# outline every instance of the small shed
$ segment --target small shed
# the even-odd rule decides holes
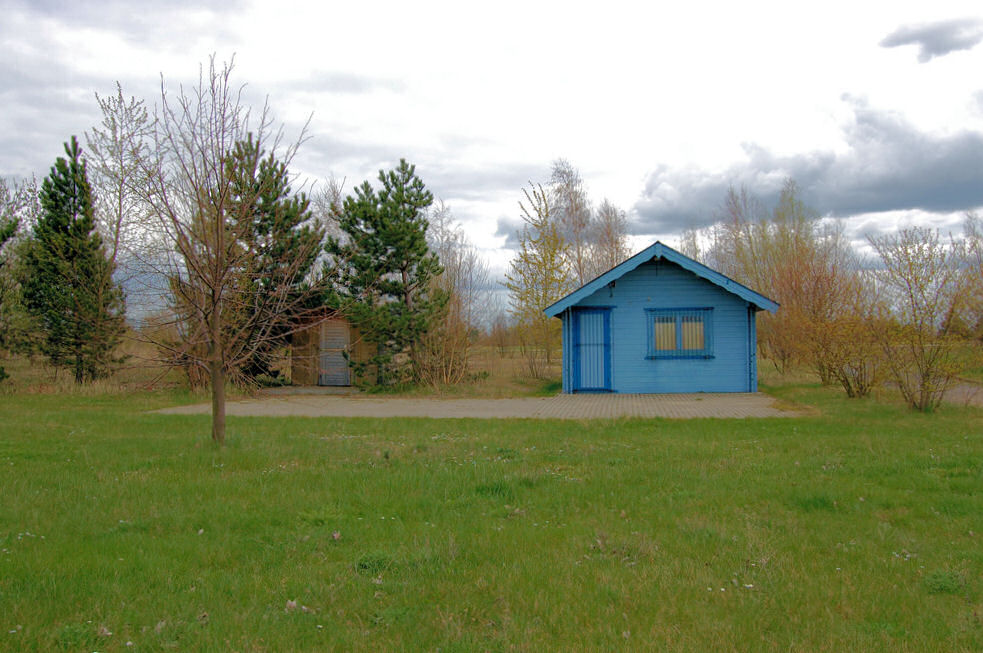
[[[757,392],[756,315],[759,310],[776,311],[779,304],[657,241],[635,256],[609,270],[547,308],[545,314],[562,320],[562,387],[564,393],[585,392],[648,393]]]
[[[348,386],[356,382],[348,360],[364,361],[371,357],[371,352],[360,336],[359,330],[340,314],[334,313],[312,320],[309,325],[292,334],[291,361],[291,380],[294,385],[321,386]]]

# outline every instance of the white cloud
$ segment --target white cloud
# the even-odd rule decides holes
[[[786,178],[793,178],[801,188],[806,202],[821,213],[841,217],[890,211],[950,212],[983,206],[983,132],[963,130],[952,133],[921,132],[897,113],[873,109],[860,99],[846,98],[853,111],[852,119],[842,128],[846,149],[810,151],[781,156],[757,144],[746,144],[744,159],[719,172],[696,167],[661,168],[652,173],[636,206],[640,219],[637,230],[647,233],[704,226],[716,220],[718,210],[729,187],[743,187],[772,206]]]
[[[836,175],[892,179],[856,156],[860,136],[842,129],[855,111],[839,98],[845,93],[868,98],[870,105],[897,111],[912,134],[935,134],[922,145],[949,144],[945,160],[952,160],[959,135],[983,131],[977,98],[983,48],[968,49],[921,66],[878,43],[899,24],[924,25],[980,12],[973,2],[898,3],[890,9],[843,1],[798,6],[762,1],[748,3],[526,2],[469,3],[449,2],[272,3],[171,0],[133,8],[122,0],[82,3],[13,1],[0,24],[0,98],[8,108],[0,118],[0,174],[44,173],[68,135],[86,130],[99,119],[91,93],[111,93],[118,78],[125,91],[155,100],[161,72],[169,84],[196,80],[198,65],[214,52],[221,61],[236,53],[237,75],[257,102],[269,95],[272,108],[294,133],[313,111],[312,138],[295,160],[304,176],[347,178],[349,188],[403,157],[416,163],[435,194],[448,200],[474,240],[489,248],[502,245],[499,222],[518,218],[516,204],[527,181],[545,180],[551,160],[563,156],[580,168],[593,196],[630,208],[645,192],[636,230],[655,229],[649,180],[668,180],[679,196],[665,195],[666,207],[713,202],[722,179],[769,180],[786,170],[818,180],[840,179],[836,199],[851,185]],[[883,146],[864,149],[875,157],[913,151]],[[960,46],[944,33],[932,51]]]
[[[900,27],[883,39],[880,44],[888,48],[906,45],[919,45],[919,62],[926,63],[933,59],[958,51],[972,49],[983,40],[983,21],[975,18],[953,19],[930,23],[904,26]]]

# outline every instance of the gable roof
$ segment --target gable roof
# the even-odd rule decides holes
[[[741,298],[750,303],[757,310],[767,310],[773,313],[778,309],[779,304],[714,270],[682,254],[657,240],[654,244],[592,280],[545,309],[544,313],[550,317],[555,317],[568,308],[575,305],[588,296],[643,264],[652,260],[663,259],[674,263],[696,275]]]

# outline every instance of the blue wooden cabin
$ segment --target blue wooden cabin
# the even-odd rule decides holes
[[[775,313],[779,304],[657,241],[651,246],[588,283],[547,308],[545,314],[562,320],[562,392],[675,393],[716,392],[757,392],[756,337],[756,313],[762,309]]]

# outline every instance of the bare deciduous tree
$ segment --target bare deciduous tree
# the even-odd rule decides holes
[[[743,186],[739,191],[733,188],[729,188],[717,223],[711,231],[711,243],[706,253],[705,263],[729,276],[763,292],[767,292],[767,276],[760,264],[760,242],[762,232],[767,229],[769,218],[768,212],[762,203]]]
[[[450,208],[440,200],[430,211],[427,238],[431,251],[437,255],[444,271],[433,281],[436,287],[448,293],[449,297],[446,314],[422,338],[416,350],[418,369],[421,381],[437,386],[461,383],[468,375],[472,340],[478,328],[482,302],[489,280],[488,267],[462,230],[454,221]]]
[[[592,259],[593,267],[591,278],[603,273],[627,259],[630,254],[627,235],[627,218],[625,212],[605,198],[597,210],[592,225],[593,254]]]
[[[684,246],[712,267],[778,301],[782,307],[776,315],[767,315],[760,318],[759,341],[763,355],[783,374],[799,363],[811,366],[825,385],[840,382],[850,396],[866,394],[876,381],[875,372],[880,369],[874,358],[867,364],[858,364],[859,352],[871,351],[869,336],[874,324],[872,285],[864,282],[856,256],[844,235],[841,223],[822,219],[801,200],[801,193],[793,180],[786,180],[777,204],[770,211],[744,188],[729,190],[720,213],[720,222],[701,234],[694,231],[684,235]],[[700,247],[701,239],[710,242],[706,250]],[[847,332],[856,330],[856,338],[852,341]]]
[[[552,217],[558,222],[559,229],[568,249],[568,263],[571,276],[579,287],[629,257],[626,214],[606,198],[595,212],[590,201],[580,172],[568,161],[562,158],[554,161],[549,186],[549,191]]]
[[[559,324],[544,314],[544,309],[561,298],[575,287],[568,275],[567,247],[557,222],[553,219],[549,197],[542,187],[530,184],[531,188],[523,190],[525,201],[519,203],[524,225],[519,235],[519,249],[506,274],[506,287],[509,292],[510,311],[516,320],[521,346],[524,351],[531,375],[540,378],[547,374],[553,360],[553,354],[559,343]]]
[[[256,222],[280,218],[258,214],[260,199],[270,192],[284,199],[292,212],[307,212],[305,197],[287,199],[290,190],[272,186],[280,183],[303,137],[284,147],[281,128],[275,129],[266,105],[253,121],[238,89],[231,84],[233,62],[218,67],[213,56],[207,70],[202,69],[197,86],[172,97],[161,80],[161,99],[148,154],[142,161],[141,200],[147,205],[149,218],[143,227],[169,246],[159,254],[161,270],[169,281],[174,325],[181,336],[175,341],[158,340],[154,343],[169,350],[171,358],[207,370],[212,396],[212,439],[223,444],[225,436],[225,385],[228,377],[274,342],[278,342],[314,310],[312,298],[318,288],[300,278],[319,248],[320,238],[303,237],[291,251],[280,251],[280,244],[264,243]],[[266,277],[270,269],[276,269],[276,283]]]
[[[549,185],[551,214],[558,221],[561,233],[569,250],[569,265],[578,285],[582,285],[593,277],[591,233],[592,211],[579,171],[563,158],[554,161]]]
[[[817,214],[801,202],[799,189],[792,180],[787,179],[777,204],[770,212],[745,189],[729,189],[722,209],[721,220],[710,232],[710,245],[705,255],[708,265],[778,301],[782,306],[777,314],[762,317],[759,330],[763,356],[771,361],[780,372],[785,373],[795,364],[805,362],[813,365],[825,384],[835,381],[822,357],[815,354],[822,349],[804,335],[817,324],[828,323],[840,308],[840,288],[845,288],[853,272],[850,248],[839,226],[821,223]],[[694,247],[698,247],[695,235],[690,237]]]
[[[28,319],[21,304],[17,275],[14,271],[15,255],[27,225],[35,223],[40,212],[37,184],[33,179],[19,183],[0,178],[0,355],[4,355],[13,350],[28,350],[32,337]],[[0,381],[8,376],[0,366]]]
[[[700,241],[703,232],[697,228],[686,228],[682,233],[676,248],[682,254],[694,260],[702,262],[706,262],[706,253]]]
[[[965,305],[967,287],[962,272],[962,254],[956,242],[945,242],[937,230],[913,227],[894,234],[867,238],[885,266],[879,275],[894,310],[892,327],[884,331],[881,342],[889,372],[908,404],[917,410],[930,411],[937,407],[962,367],[957,350],[957,340],[951,332],[954,317]]]
[[[146,223],[146,207],[140,195],[139,188],[142,181],[141,164],[148,159],[148,140],[153,132],[153,125],[143,100],[132,97],[125,99],[121,86],[117,83],[117,94],[106,98],[95,95],[103,116],[101,124],[86,133],[91,182],[96,191],[96,221],[106,243],[108,256],[114,265],[120,265],[120,253],[132,254],[140,247],[143,230],[140,225]]]
[[[493,314],[490,325],[488,335],[488,340],[492,346],[496,349],[500,358],[512,357],[512,351],[514,330],[513,325],[507,310],[501,308]]]
[[[966,334],[979,342],[983,342],[983,220],[975,213],[970,212],[966,215],[964,223],[964,251],[965,259],[964,268],[966,277],[967,293],[967,307],[965,319]]]
[[[313,188],[310,195],[311,209],[314,216],[321,224],[325,228],[326,234],[336,238],[344,238],[344,234],[338,223],[338,217],[341,213],[344,199],[344,180],[340,181],[333,176]]]
[[[802,316],[799,331],[806,360],[814,367],[822,380],[839,382],[849,398],[866,397],[883,378],[884,358],[878,339],[885,329],[885,308],[871,274],[851,266],[847,268],[828,268],[815,285],[828,293],[828,299],[821,304],[825,311],[812,318]]]

